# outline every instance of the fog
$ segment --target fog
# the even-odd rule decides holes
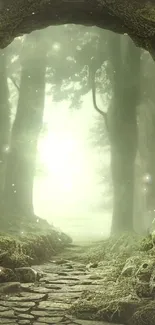
[[[37,217],[45,219],[52,225],[68,234],[75,240],[94,240],[106,237],[110,234],[119,234],[125,231],[143,233],[153,224],[155,212],[154,194],[155,190],[154,181],[154,90],[152,86],[154,78],[152,62],[147,53],[136,48],[134,44],[127,35],[116,35],[108,31],[104,31],[94,27],[90,28],[73,25],[51,27],[16,39],[1,54],[1,70],[2,82],[1,96],[6,110],[2,112],[1,174],[2,178],[1,185],[2,205],[8,224],[14,220],[14,216],[22,216],[26,223],[29,217],[33,224]]]
[[[112,211],[112,189],[109,194],[109,188],[106,181],[104,183],[104,176],[110,179],[110,153],[109,146],[96,150],[91,140],[92,136],[92,129],[98,117],[98,113],[96,113],[93,106],[91,92],[88,95],[84,96],[82,105],[80,110],[74,111],[69,109],[70,102],[65,101],[58,103],[53,102],[51,96],[47,96],[45,103],[44,123],[46,123],[47,131],[40,140],[38,146],[38,158],[45,172],[44,175],[36,175],[34,186],[34,205],[36,214],[46,219],[49,223],[62,230],[71,236],[74,241],[80,241],[95,240],[109,236],[110,231]],[[98,172],[101,164],[103,182],[100,184]],[[53,107],[51,112],[51,104]]]
[[[155,121],[154,103],[155,99],[155,67],[148,53],[136,47],[127,34],[120,35],[94,27],[86,27],[78,25],[65,25],[46,28],[17,38],[7,48],[0,51],[0,207],[0,323],[37,324],[100,324],[142,324],[153,325],[155,320],[154,304],[155,292],[155,272],[154,268],[155,240]],[[31,0],[27,15],[25,0],[21,15],[28,18],[35,4]],[[34,9],[34,22],[38,15]],[[60,6],[66,8],[60,0]]]

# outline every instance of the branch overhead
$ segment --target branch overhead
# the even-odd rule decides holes
[[[53,25],[60,25],[69,23],[90,26],[97,26],[101,28],[110,30],[117,33],[128,33],[138,45],[150,51],[154,56],[155,50],[155,0],[76,0],[0,0],[0,48],[3,48],[12,42],[15,37],[40,29]]]

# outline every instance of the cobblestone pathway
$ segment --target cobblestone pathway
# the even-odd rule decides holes
[[[104,322],[86,321],[73,318],[67,314],[67,312],[72,303],[79,298],[83,290],[94,291],[99,285],[101,289],[101,285],[100,280],[95,279],[93,280],[85,265],[71,260],[64,260],[58,255],[54,260],[47,264],[33,267],[38,271],[43,273],[43,277],[36,283],[20,283],[1,284],[0,305],[0,324],[15,325],[15,324],[24,325],[30,324],[37,325],[57,324],[64,325],[109,325]]]

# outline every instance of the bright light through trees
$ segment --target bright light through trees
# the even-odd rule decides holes
[[[38,148],[39,152],[39,159],[46,175],[36,176],[36,180],[34,186],[34,201],[36,214],[40,214],[51,222],[56,226],[60,227],[72,233],[73,228],[76,229],[74,224],[78,223],[81,227],[80,230],[81,236],[92,231],[100,234],[100,225],[95,222],[97,218],[103,218],[102,213],[100,217],[96,214],[96,218],[92,217],[94,213],[91,207],[97,204],[100,199],[100,186],[99,188],[96,172],[96,168],[98,168],[99,160],[92,150],[92,146],[89,146],[90,132],[90,128],[94,121],[94,111],[92,107],[89,103],[89,96],[86,100],[87,106],[84,102],[85,109],[73,112],[65,107],[69,104],[67,103],[59,104],[54,106],[55,108],[51,111],[50,103],[53,102],[48,97],[46,100],[45,119],[48,129],[44,136],[40,139]],[[105,230],[108,232],[110,220],[109,213],[107,219],[108,225]]]

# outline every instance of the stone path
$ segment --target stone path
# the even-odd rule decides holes
[[[84,290],[95,291],[101,284],[100,279],[91,276],[85,265],[80,263],[80,262],[62,259],[61,256],[57,256],[56,259],[47,264],[33,267],[38,271],[42,273],[42,276],[38,282],[34,283],[21,283],[0,284],[1,291],[0,296],[0,324],[15,325],[15,324],[24,325],[30,324],[37,325],[57,324],[64,325],[107,325],[109,323],[92,321],[86,321],[73,318],[67,314],[68,310],[73,302],[78,299]]]

